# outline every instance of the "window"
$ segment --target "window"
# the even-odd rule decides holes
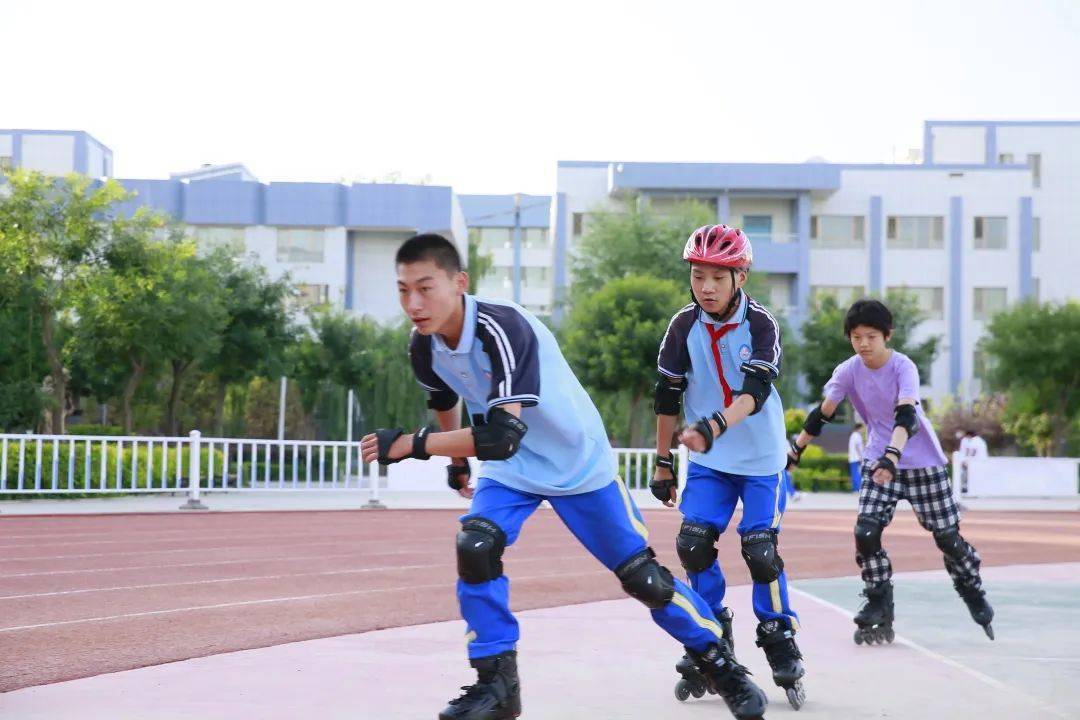
[[[1039,217],[1032,217],[1032,251],[1037,252],[1041,250],[1041,223]]]
[[[777,311],[782,311],[793,306],[792,293],[793,276],[786,274],[765,274],[764,279],[767,293],[763,299],[768,308]]]
[[[973,314],[974,319],[988,321],[996,314],[1006,308],[1007,302],[1007,289],[998,287],[986,288],[975,287],[974,291]]]
[[[325,235],[321,229],[307,228],[278,228],[277,233],[277,261],[288,263],[324,263],[324,245]]]
[[[926,316],[927,320],[943,320],[944,288],[940,287],[924,287],[900,286],[891,288],[888,290],[908,294],[915,299],[918,307]]]
[[[522,245],[523,249],[549,249],[549,236],[547,228],[522,228]]]
[[[13,169],[14,164],[12,156],[0,156],[0,172]]]
[[[823,215],[811,217],[811,243],[812,247],[829,248],[864,248],[865,236],[865,229],[864,216]]]
[[[861,285],[853,286],[825,285],[811,286],[811,301],[817,303],[826,297],[833,297],[836,301],[837,305],[841,307],[847,307],[865,294],[865,287]]]
[[[891,249],[940,249],[944,248],[943,235],[944,218],[940,216],[889,216],[887,224],[887,246]]]
[[[1032,277],[1032,298],[1035,303],[1041,303],[1041,298],[1040,279],[1036,277]]]
[[[583,234],[584,220],[584,213],[572,213],[572,235],[577,238]]]
[[[524,306],[528,311],[536,315],[550,315],[551,311],[551,306],[547,304],[542,304],[536,305],[532,304],[528,304]]]
[[[195,239],[200,251],[207,252],[223,248],[237,254],[243,253],[245,248],[245,229],[241,227],[215,226],[189,226],[189,234]]]
[[[523,285],[535,288],[543,288],[547,287],[549,280],[549,271],[548,267],[526,266],[522,268],[522,279]]]
[[[743,218],[743,231],[751,241],[772,241],[772,233],[773,217],[770,215],[745,215]]]
[[[485,252],[500,249],[507,249],[512,247],[512,229],[503,227],[485,227],[480,230],[480,249]]]
[[[974,217],[974,249],[981,249],[1004,250],[1007,246],[1006,230],[1007,226],[1006,217]]]
[[[1028,165],[1032,172],[1033,188],[1041,188],[1041,154],[1027,154]]]
[[[999,164],[1014,164],[1014,155],[1011,153],[1000,153],[998,158]]]
[[[329,285],[325,284],[297,284],[296,288],[298,304],[304,307],[310,307],[320,305],[324,305],[329,303]]]

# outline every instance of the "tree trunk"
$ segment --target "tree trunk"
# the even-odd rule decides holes
[[[185,372],[191,365],[191,361],[182,361],[174,360],[171,362],[172,370],[172,383],[167,408],[165,423],[165,433],[172,436],[177,436],[179,431],[176,416],[180,393]]]
[[[214,412],[215,422],[215,433],[219,438],[224,436],[224,412],[226,397],[227,387],[226,383],[219,378],[217,382],[217,386],[215,394],[215,408]]]
[[[639,411],[643,397],[643,393],[640,389],[636,389],[632,397],[630,406],[629,429],[629,433],[630,447],[635,448],[642,447],[643,440],[642,425]]]
[[[144,372],[144,367],[133,360],[131,361],[132,373],[125,385],[122,397],[122,419],[124,434],[131,435],[133,431],[133,423],[132,402],[133,398]]]
[[[55,318],[51,308],[41,305],[42,321],[42,339],[48,362],[53,383],[53,402],[54,406],[51,419],[51,434],[63,435],[65,430],[66,388],[66,382],[63,365],[59,350],[55,345]]]

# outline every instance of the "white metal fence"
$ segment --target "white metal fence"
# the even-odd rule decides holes
[[[221,438],[203,438],[197,430],[184,437],[0,434],[0,494],[25,495],[125,494],[132,493],[186,493],[189,498],[188,507],[201,508],[200,494],[206,492],[370,490],[372,504],[379,504],[379,466],[360,461],[360,442]],[[655,459],[654,448],[614,448],[613,453],[620,473],[629,488],[646,489],[651,478]],[[679,468],[686,468],[685,456]],[[429,490],[441,489],[436,483]]]

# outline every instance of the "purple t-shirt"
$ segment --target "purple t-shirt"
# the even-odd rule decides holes
[[[890,359],[879,369],[868,368],[857,354],[837,366],[824,391],[825,398],[838,403],[848,397],[868,428],[869,438],[864,455],[867,460],[873,461],[880,457],[890,442],[895,423],[894,412],[897,401],[902,397],[916,400],[916,411],[921,427],[920,431],[907,442],[897,467],[901,469],[915,469],[946,465],[946,459],[932,425],[925,415],[919,400],[919,375],[916,366],[907,356],[893,350]]]

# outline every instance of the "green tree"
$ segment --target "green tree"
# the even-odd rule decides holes
[[[1080,414],[1080,317],[1080,303],[1070,301],[1063,304],[1038,304],[1026,302],[993,316],[980,347],[990,356],[988,379],[992,388],[1010,393],[1010,401],[1005,428],[1028,445],[1046,453],[1064,453],[1067,442]]]
[[[295,341],[298,330],[289,319],[288,299],[292,291],[288,278],[271,280],[262,266],[252,262],[237,262],[227,258],[221,258],[224,268],[223,286],[226,296],[225,308],[226,318],[217,351],[208,355],[204,364],[206,370],[215,376],[214,418],[215,434],[223,435],[227,388],[231,385],[247,385],[256,377],[277,378],[284,374],[288,350]]]
[[[827,295],[813,305],[809,317],[802,327],[803,341],[800,345],[799,360],[807,381],[811,398],[818,398],[837,365],[852,356],[853,350],[843,331],[844,319],[848,308],[839,306],[834,297]],[[916,299],[908,293],[890,292],[884,300],[893,315],[894,329],[888,346],[908,356],[921,371],[923,383],[927,381],[927,372],[939,350],[940,337],[934,335],[916,343],[912,336],[918,325],[925,319],[925,315],[918,307]]]
[[[629,405],[628,439],[633,447],[640,447],[645,441],[642,417],[652,419],[651,407],[646,413],[645,401],[657,378],[656,364],[657,348],[673,313],[685,299],[684,289],[675,280],[636,276],[613,279],[590,296],[581,298],[575,304],[567,320],[564,348],[568,360],[581,380],[590,390],[605,393],[627,392]]]
[[[123,225],[111,239],[106,252],[107,264],[88,275],[84,286],[75,298],[75,309],[79,320],[74,329],[69,352],[74,356],[84,358],[100,377],[110,378],[113,373],[119,373],[116,363],[123,362],[121,403],[124,431],[130,433],[133,427],[133,399],[143,379],[155,376],[157,370],[172,359],[167,353],[173,340],[168,323],[183,316],[176,311],[176,291],[185,285],[176,278],[185,272],[185,264],[194,257],[194,246],[174,237],[156,241],[155,234],[164,227],[164,220],[155,216],[137,215],[133,222]]]
[[[475,228],[469,231],[468,242],[467,270],[469,275],[469,284],[468,293],[476,294],[479,283],[483,278],[489,274],[493,266],[493,254],[483,252],[480,243],[480,230]]]
[[[26,299],[39,318],[38,333],[51,377],[54,402],[50,431],[60,435],[64,430],[67,381],[58,329],[61,318],[72,307],[72,293],[78,290],[91,270],[99,264],[107,239],[128,221],[109,215],[112,206],[129,195],[115,180],[97,184],[84,176],[70,175],[60,181],[40,173],[17,170],[5,174],[7,191],[0,195],[0,265],[4,270],[0,278],[7,291]]]
[[[615,210],[603,210],[590,213],[588,227],[577,248],[572,266],[572,300],[576,302],[597,292],[610,280],[630,276],[647,276],[674,281],[683,289],[678,300],[684,300],[689,293],[687,264],[680,257],[688,235],[696,228],[716,221],[715,211],[703,203],[692,201],[676,204],[671,214],[661,214],[653,211],[647,202],[637,197],[625,199]]]
[[[225,263],[232,262],[217,255],[199,257],[194,241],[178,239],[169,244],[170,252],[164,256],[167,261],[162,269],[160,289],[162,293],[161,338],[163,359],[168,362],[171,376],[163,430],[167,435],[178,435],[177,412],[186,375],[193,366],[215,356],[220,349],[222,332],[228,321],[226,288],[224,284],[227,271]]]
[[[0,429],[13,431],[33,428],[38,425],[45,400],[41,392],[41,380],[47,369],[43,346],[37,338],[40,330],[40,321],[28,299],[14,294],[6,296],[0,292],[0,337],[6,338],[9,342],[0,342]]]

